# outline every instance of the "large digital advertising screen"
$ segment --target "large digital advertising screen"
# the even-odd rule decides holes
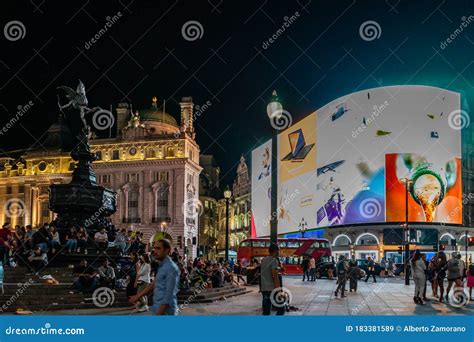
[[[444,89],[427,86],[390,86],[361,91],[344,96],[333,101],[297,122],[278,135],[278,233],[295,232],[302,228],[309,229],[351,224],[401,222],[405,220],[405,209],[408,205],[409,222],[462,224],[461,143],[461,131],[454,123],[460,113],[460,94]],[[254,216],[269,215],[270,198],[257,194],[260,190],[254,187],[262,162],[252,161],[252,209]],[[256,219],[257,236],[269,236],[269,225],[263,226]],[[261,152],[261,146],[253,152],[252,157]],[[406,192],[409,200],[406,204]]]

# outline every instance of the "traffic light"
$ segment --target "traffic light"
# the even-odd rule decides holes
[[[444,251],[446,247],[446,243],[445,245],[444,243],[440,241],[439,244],[439,249],[440,251]]]
[[[474,246],[474,237],[468,237],[468,246]]]

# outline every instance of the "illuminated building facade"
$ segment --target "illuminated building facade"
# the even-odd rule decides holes
[[[116,109],[116,126],[114,137],[106,138],[95,138],[91,140],[91,149],[98,156],[93,166],[97,176],[98,183],[117,192],[117,212],[110,218],[116,227],[142,231],[147,239],[159,231],[168,234],[180,251],[190,256],[196,256],[197,250],[198,218],[185,206],[193,206],[198,200],[200,166],[199,165],[199,147],[196,142],[193,124],[193,99],[185,96],[180,103],[181,111],[181,120],[179,125],[173,116],[158,108],[155,97],[151,108],[134,112],[128,104],[124,103],[119,104]],[[49,210],[48,195],[48,188],[51,183],[68,183],[75,164],[69,154],[72,147],[69,130],[61,118],[49,128],[44,140],[26,151],[15,156],[13,152],[1,159],[0,182],[0,204],[5,209],[0,216],[0,224],[9,221],[13,225],[30,225],[37,227],[54,219],[54,214]]]
[[[241,156],[240,161],[237,167],[237,175],[234,181],[232,189],[232,201],[229,207],[229,246],[230,250],[237,251],[239,245],[241,241],[250,237],[251,221],[251,184],[248,167],[244,156]],[[217,204],[218,208],[218,217],[219,235],[218,248],[222,251],[225,247],[226,206],[225,199],[220,199]]]

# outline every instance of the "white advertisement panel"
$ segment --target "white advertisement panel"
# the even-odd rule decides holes
[[[411,85],[382,87],[357,92],[338,98],[293,125],[279,134],[278,175],[279,233],[294,232],[303,227],[308,229],[351,224],[405,221],[405,180],[409,185],[409,222],[437,222],[462,224],[461,147],[461,136],[460,123],[467,114],[460,110],[460,94],[436,87]],[[253,211],[262,212],[264,207],[269,214],[270,198],[256,194],[260,190],[252,188],[252,205]],[[252,162],[252,178],[256,177],[262,160]],[[256,220],[257,235],[269,236],[269,228],[259,231],[259,225]],[[260,198],[254,203],[253,198]]]

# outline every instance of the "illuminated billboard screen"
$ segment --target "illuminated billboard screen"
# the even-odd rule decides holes
[[[280,133],[278,137],[278,225],[279,233],[295,232],[302,228],[310,229],[341,225],[386,222],[400,222],[405,220],[405,185],[407,180],[409,221],[455,224],[462,224],[461,149],[461,132],[455,121],[460,114],[460,94],[443,89],[427,86],[391,86],[365,90],[347,95],[331,102]],[[256,194],[257,189],[252,189],[252,211],[262,213],[262,206],[269,207],[269,196],[264,200]],[[269,235],[269,225],[262,227],[256,222],[257,235],[262,236]],[[259,172],[252,167],[252,173]],[[254,195],[261,200],[254,201]]]

